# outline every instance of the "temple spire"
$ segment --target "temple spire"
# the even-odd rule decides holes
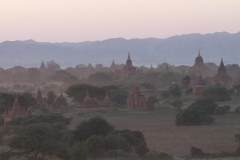
[[[128,58],[130,61],[130,53],[128,51]]]
[[[198,57],[202,56],[200,54],[200,49],[198,52]]]

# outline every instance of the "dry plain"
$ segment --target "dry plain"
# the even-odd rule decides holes
[[[175,126],[174,122],[175,120],[176,110],[164,107],[154,111],[140,110],[128,110],[124,109],[116,111],[103,111],[81,112],[79,110],[75,109],[70,112],[65,112],[66,115],[73,117],[71,127],[74,128],[80,121],[88,119],[95,116],[100,116],[106,119],[110,124],[114,125],[116,129],[124,129],[137,130],[141,131],[144,135],[149,148],[158,152],[164,152],[174,156],[186,156],[190,154],[190,146],[201,148],[205,152],[212,153],[222,151],[226,151],[230,152],[235,150],[238,146],[234,139],[234,135],[240,132],[240,115],[238,114],[231,113],[224,115],[214,115],[215,122],[211,125],[193,126]]]

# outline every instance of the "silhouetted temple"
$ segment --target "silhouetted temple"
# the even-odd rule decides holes
[[[80,105],[79,107],[84,108],[92,108],[97,107],[94,103],[90,97],[88,90],[86,94],[86,95],[83,101]]]
[[[115,72],[117,69],[117,67],[114,61],[115,60],[113,60],[111,65],[109,69],[110,69],[110,72]]]
[[[198,55],[195,60],[195,63],[193,67],[191,67],[189,71],[192,72],[196,72],[200,74],[204,77],[211,76],[213,76],[213,74],[211,70],[207,67],[205,65],[203,61],[203,59],[201,55],[200,54],[200,50],[198,54]]]
[[[146,105],[146,99],[144,95],[140,92],[138,85],[136,85],[132,93],[128,95],[127,102],[127,108],[132,108],[145,107]]]
[[[112,103],[108,95],[108,92],[107,92],[105,97],[103,101],[100,105],[100,107],[112,107]]]
[[[222,86],[231,87],[233,85],[233,81],[232,77],[228,75],[222,59],[221,58],[220,66],[219,66],[217,74],[214,77],[213,75],[212,82],[213,84],[217,84],[218,83],[222,85]]]
[[[43,61],[42,62],[39,69],[41,70],[39,71],[45,71],[46,69],[46,67]]]
[[[27,111],[24,111],[24,109],[20,107],[20,106],[19,102],[16,96],[14,103],[13,102],[13,106],[11,110],[10,108],[4,112],[4,125],[7,122],[11,121],[13,118],[17,118],[22,117],[31,116],[32,114],[32,113],[30,109],[29,107]]]
[[[91,75],[97,72],[95,68],[90,64],[92,63],[89,63],[87,67],[85,67],[79,68],[79,73],[78,77],[81,78],[86,78]]]
[[[126,66],[125,64],[123,68],[121,71],[115,71],[115,73],[121,74],[121,77],[130,76],[136,75],[143,74],[143,69],[138,69],[132,65],[132,61],[130,57],[130,55],[128,52],[128,58],[126,62]]]
[[[39,88],[37,92],[36,101],[36,108],[40,108],[45,107],[46,103],[46,99],[42,97],[42,94],[40,88]]]
[[[197,85],[193,87],[193,95],[196,96],[201,96],[202,91],[206,88],[206,85],[205,85],[203,80],[201,76],[201,74],[198,79]]]

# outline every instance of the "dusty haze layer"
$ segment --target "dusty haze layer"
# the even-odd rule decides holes
[[[37,41],[58,42],[73,42],[101,40],[111,38],[122,37],[127,39],[134,38],[145,38],[149,37],[164,38],[176,35],[195,33],[209,33],[226,31],[230,33],[235,33],[239,31],[240,22],[239,18],[240,12],[240,0],[200,0],[183,0],[179,1],[173,0],[110,0],[54,0],[2,0],[0,8],[0,22],[1,26],[0,33],[0,41],[11,40],[20,40],[33,39]]]

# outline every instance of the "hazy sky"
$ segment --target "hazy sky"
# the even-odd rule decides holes
[[[33,39],[37,41],[60,42],[70,42],[91,41],[122,37],[127,39],[136,38],[149,38],[147,37],[164,38],[176,35],[195,33],[209,33],[226,31],[230,33],[236,33],[240,31],[240,0],[0,0],[0,41],[11,40],[22,40]]]

